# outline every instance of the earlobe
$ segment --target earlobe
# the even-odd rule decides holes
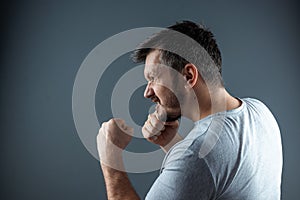
[[[185,88],[193,88],[196,83],[198,79],[198,70],[196,66],[190,63],[189,62],[186,66],[185,64],[184,72],[184,76],[186,80],[187,84],[186,84]]]

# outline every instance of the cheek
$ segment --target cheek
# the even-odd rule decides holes
[[[161,86],[157,86],[153,88],[153,90],[156,96],[161,99],[162,98],[164,98],[164,90]]]
[[[170,106],[178,105],[178,99],[176,95],[169,89],[165,87],[164,87],[160,86],[162,87],[156,88],[156,90],[154,90],[155,94],[159,99],[161,103],[161,104],[165,105]]]

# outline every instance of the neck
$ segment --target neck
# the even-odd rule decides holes
[[[212,90],[208,90],[208,89],[196,92],[198,103],[193,104],[194,106],[190,106],[191,104],[189,104],[188,115],[187,115],[191,120],[196,121],[200,120],[208,116],[219,112],[228,111],[239,107],[241,104],[240,100],[237,99],[233,97],[227,92],[225,88],[219,88]]]

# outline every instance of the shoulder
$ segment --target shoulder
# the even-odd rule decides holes
[[[197,152],[193,150],[196,140],[183,140],[175,145],[171,148],[166,156],[162,166],[159,178],[156,181],[156,187],[158,184],[160,189],[165,188],[163,193],[168,193],[168,199],[210,199],[214,197],[216,193],[215,180],[213,176],[205,158],[200,158]],[[171,188],[169,193],[165,190],[170,190],[167,188]],[[163,199],[161,198],[152,198],[155,199]],[[157,191],[159,189],[154,189]],[[151,191],[151,195],[153,195]]]
[[[246,106],[249,111],[249,109],[252,110],[250,109],[257,110],[269,110],[267,106],[260,100],[253,98],[245,98],[241,99]]]
[[[162,165],[162,167],[161,171],[167,168],[173,167],[176,166],[176,168],[188,168],[192,166],[192,167],[194,171],[197,167],[198,168],[208,167],[206,160],[200,157],[199,154],[199,147],[202,145],[200,144],[202,140],[201,138],[193,139],[188,139],[186,138],[173,146],[166,155]]]

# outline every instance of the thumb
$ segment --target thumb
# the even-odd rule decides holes
[[[123,131],[127,134],[131,136],[133,136],[134,132],[134,129],[133,128],[129,126],[124,123],[121,128],[122,130]]]
[[[133,136],[134,132],[134,129],[132,127],[128,126],[126,126],[124,130],[127,134]]]

